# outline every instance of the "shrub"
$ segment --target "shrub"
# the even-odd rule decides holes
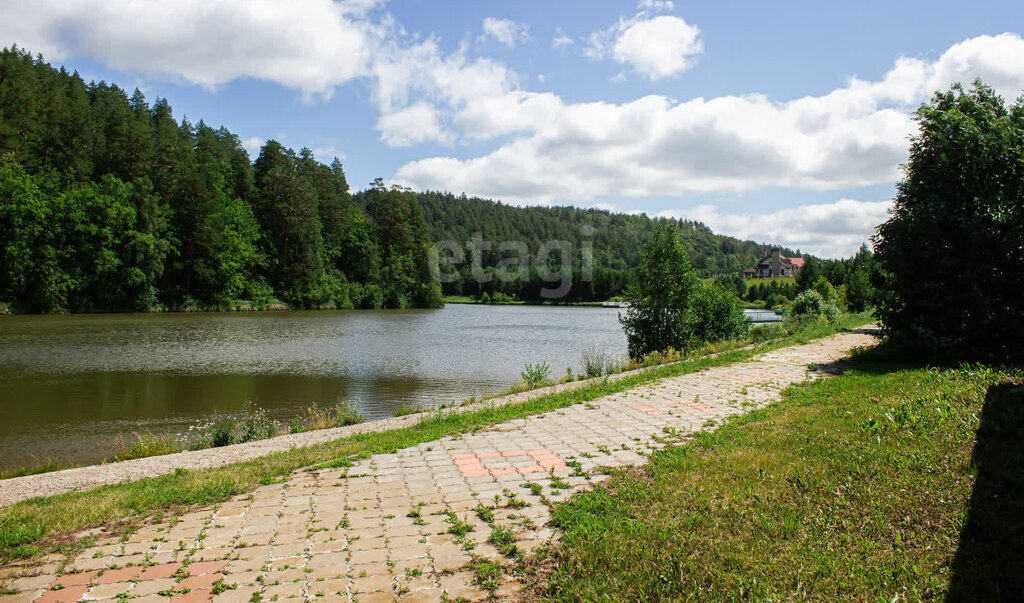
[[[688,328],[691,345],[722,340],[745,335],[751,324],[744,314],[737,297],[717,286],[702,286],[698,288],[691,307]]]
[[[402,403],[398,408],[393,411],[393,417],[401,417],[419,413],[423,411],[421,408],[415,405],[409,405]]]
[[[1024,359],[1024,278],[1020,278],[1024,260],[1024,96],[1008,109],[991,88],[978,81],[969,92],[957,84],[918,109],[919,132],[912,140],[903,180],[898,184],[892,217],[878,228],[874,243],[879,266],[877,311],[886,333],[895,341],[909,346],[916,355],[939,361],[990,360],[1001,362]]]
[[[587,377],[598,377],[607,372],[611,363],[607,353],[596,349],[588,349],[582,352],[582,360],[584,372]]]
[[[105,462],[118,462],[126,460],[155,456],[180,452],[184,448],[181,443],[168,436],[160,436],[152,434],[133,434],[134,439],[127,443],[123,437],[118,437],[111,453],[106,457]]]
[[[786,334],[786,330],[782,325],[776,324],[765,324],[752,327],[749,332],[749,337],[752,342],[759,343],[781,337]]]
[[[803,325],[822,319],[833,325],[838,324],[841,313],[834,302],[825,300],[815,289],[809,289],[797,296],[794,302],[790,317],[794,321]]]
[[[550,366],[545,362],[534,365],[525,364],[525,369],[521,373],[521,377],[526,387],[531,389],[545,385],[550,382]]]
[[[227,414],[216,411],[209,419],[191,426],[185,438],[190,448],[197,449],[217,447],[269,438],[275,436],[283,430],[281,424],[270,417],[267,411],[250,401],[246,403],[242,412],[235,414]]]
[[[290,430],[294,433],[337,427],[361,423],[365,419],[356,405],[348,401],[342,401],[333,407],[320,409],[315,402],[301,414],[289,421]]]

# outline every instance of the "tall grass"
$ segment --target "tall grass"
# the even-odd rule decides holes
[[[348,401],[342,401],[332,407],[320,409],[315,402],[298,416],[289,421],[289,426],[292,433],[299,433],[314,430],[346,426],[363,422],[364,417],[355,404]]]
[[[134,433],[130,439],[120,435],[116,440],[112,452],[105,458],[103,462],[115,462],[181,452],[185,448],[180,441],[170,436],[162,436],[149,433],[142,434]]]

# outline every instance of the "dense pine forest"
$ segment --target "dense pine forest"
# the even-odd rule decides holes
[[[705,224],[686,220],[652,219],[646,216],[615,213],[604,210],[569,207],[517,207],[490,200],[438,192],[425,192],[417,195],[434,242],[451,241],[464,247],[466,261],[458,266],[459,277],[443,284],[445,295],[480,295],[486,292],[490,298],[505,295],[529,301],[542,299],[539,292],[543,284],[535,268],[531,268],[528,279],[513,281],[491,278],[482,283],[473,278],[470,260],[472,249],[477,246],[481,265],[485,272],[496,273],[502,260],[515,253],[499,248],[504,241],[523,242],[535,264],[543,243],[558,240],[567,242],[572,252],[572,289],[566,299],[570,301],[605,300],[623,293],[638,259],[638,254],[662,222],[674,221],[695,268],[701,276],[711,276],[735,273],[750,267],[771,248],[766,245],[715,234]],[[558,253],[542,259],[548,263],[559,265]],[[589,254],[589,280],[582,278],[588,265],[583,254]],[[483,245],[472,243],[477,232],[483,240]],[[785,255],[796,255],[795,250],[783,249]]]
[[[151,106],[137,89],[131,94],[104,82],[87,84],[75,73],[58,70],[14,47],[0,54],[0,302],[28,312],[227,307],[243,302],[259,307],[280,301],[292,307],[381,307],[440,306],[440,287],[429,271],[429,237],[414,194],[379,184],[366,193],[363,207],[353,203],[341,164],[321,165],[307,148],[296,153],[274,141],[267,142],[253,163],[234,133],[199,122],[176,121],[166,100],[157,98]]]
[[[296,152],[274,141],[266,142],[253,162],[232,131],[176,119],[168,102],[158,97],[151,105],[137,89],[131,94],[106,82],[92,83],[14,47],[0,51],[0,305],[21,312],[89,311],[287,306],[295,308],[389,308],[441,306],[445,295],[468,295],[536,301],[547,299],[545,274],[559,273],[573,285],[558,301],[604,300],[624,293],[640,250],[663,219],[567,207],[516,207],[488,200],[437,192],[418,193],[377,182],[352,196],[341,163],[321,164],[307,148]],[[697,271],[704,276],[737,272],[752,265],[769,246],[718,235],[699,222],[675,221]],[[502,278],[502,265],[517,255],[525,264],[517,279]],[[440,271],[432,270],[434,242],[442,250]],[[545,248],[550,241],[565,241],[564,248]],[[448,262],[455,254],[462,263]]]

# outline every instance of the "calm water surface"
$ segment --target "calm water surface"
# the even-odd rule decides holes
[[[215,410],[236,411],[249,399],[270,410],[277,419],[290,418],[313,402],[323,405],[342,400],[356,400],[368,419],[387,417],[401,405],[433,406],[506,389],[518,379],[524,363],[548,362],[557,378],[569,366],[578,371],[582,352],[589,349],[624,355],[626,343],[614,309],[559,307],[450,305],[442,310],[178,314],[148,314],[0,317],[0,466],[29,465],[47,457],[66,461],[91,462],[105,455],[118,435],[129,436],[134,432],[178,433]]]

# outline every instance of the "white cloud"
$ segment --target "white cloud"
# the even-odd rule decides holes
[[[329,96],[335,87],[367,73],[369,59],[381,30],[367,20],[366,13],[379,2],[369,1],[294,0],[285,4],[274,0],[181,0],[174,2],[79,0],[11,0],[0,4],[0,38],[43,54],[52,61],[71,56],[88,56],[116,68],[157,77],[171,77],[209,88],[243,77],[258,78],[300,90],[307,96]]]
[[[669,0],[641,0],[638,4],[638,8],[640,11],[663,12],[674,10],[674,3]]]
[[[564,32],[560,26],[556,28],[555,36],[552,41],[552,47],[557,48],[573,44],[574,40]]]
[[[264,139],[257,137],[250,137],[241,141],[243,148],[248,152],[251,157],[255,158],[259,154],[260,150],[266,141]]]
[[[874,82],[852,78],[847,85],[828,94],[778,102],[757,94],[676,101],[656,94],[625,103],[566,103],[556,95],[511,89],[467,97],[455,108],[451,123],[464,138],[480,140],[506,135],[514,137],[487,155],[465,159],[437,156],[408,163],[398,170],[396,177],[414,188],[454,190],[521,203],[590,202],[599,197],[669,196],[702,191],[749,191],[769,187],[834,190],[892,182],[899,178],[898,165],[906,159],[907,137],[917,130],[911,112],[937,89],[947,88],[954,80],[968,83],[979,77],[993,84],[1004,97],[1015,98],[1024,90],[1024,40],[1015,34],[971,38],[950,48],[936,62],[902,57],[882,79]]]
[[[609,57],[651,80],[656,80],[677,75],[693,66],[692,58],[704,51],[699,28],[678,17],[665,15],[655,17],[655,13],[672,10],[673,3],[654,0],[642,0],[638,6],[638,12],[630,18],[620,17],[617,23],[608,28],[592,32],[583,51],[585,56],[597,60]],[[624,81],[625,73],[615,76],[614,81]]]
[[[503,44],[509,47],[513,47],[518,43],[529,39],[529,26],[523,23],[518,22],[511,20],[488,17],[483,20],[482,28],[484,33],[481,37],[481,40],[491,37]]]
[[[733,214],[723,213],[716,206],[704,205],[686,209],[660,212],[658,216],[667,216],[701,221],[717,233],[760,242],[770,242],[822,257],[848,257],[854,254],[861,245],[869,240],[876,226],[888,219],[891,201],[860,201],[848,199],[842,199],[833,203],[808,205],[760,214]]]
[[[313,155],[321,162],[329,163],[336,159],[342,160],[346,158],[346,154],[340,151],[333,145],[329,145],[324,147],[317,147],[312,150]]]
[[[438,110],[433,106],[424,102],[418,102],[405,108],[382,115],[377,124],[377,128],[382,134],[384,141],[391,146],[407,146],[426,140],[448,140],[440,124]]]
[[[612,48],[612,55],[619,63],[628,65],[636,71],[652,80],[662,79],[681,73],[692,66],[691,57],[703,52],[703,44],[700,38],[700,29],[675,16],[659,16],[648,20],[643,20],[632,24],[619,35]]]

